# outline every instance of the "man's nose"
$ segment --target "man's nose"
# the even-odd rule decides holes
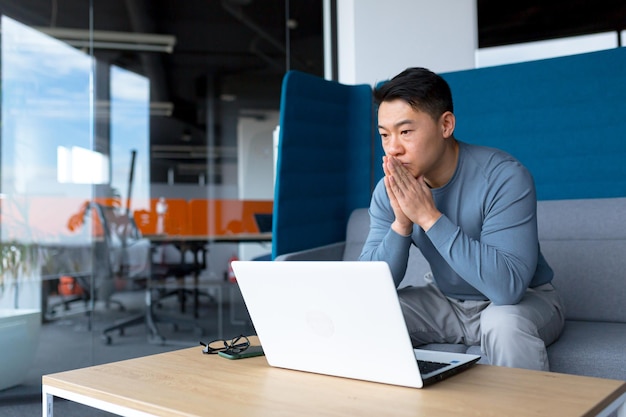
[[[400,142],[395,136],[391,136],[387,142],[385,148],[386,154],[394,156],[402,153],[403,149]]]

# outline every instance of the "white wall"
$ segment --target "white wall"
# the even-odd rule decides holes
[[[274,165],[273,132],[279,121],[279,111],[243,111],[239,118],[237,131],[238,171],[238,187],[240,199],[259,200],[272,200],[274,195]]]
[[[274,148],[274,131],[279,122],[279,111],[241,111],[238,123],[237,136],[238,162],[238,187],[240,199],[255,200],[273,200],[274,194],[274,173],[275,169]],[[248,260],[271,253],[271,243],[239,243],[239,259]]]
[[[474,68],[475,51],[478,47],[476,2],[472,0],[384,0],[337,0],[337,10],[338,28],[337,38],[339,82],[346,84],[367,84],[374,85],[395,75],[408,67],[422,66],[437,72],[447,72]]]
[[[618,37],[617,32],[606,32],[594,34],[563,38],[517,44],[478,49],[476,52],[476,67],[478,68],[515,63],[579,54],[615,48],[618,47]]]

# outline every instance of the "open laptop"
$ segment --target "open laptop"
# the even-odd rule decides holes
[[[420,388],[466,369],[479,360],[481,356],[413,349],[402,313],[395,286],[388,265],[383,262],[321,261],[233,261],[232,266],[250,316],[270,366],[411,387]],[[417,360],[448,364],[436,371],[420,372]]]

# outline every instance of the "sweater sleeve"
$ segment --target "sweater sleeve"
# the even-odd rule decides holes
[[[536,199],[532,177],[520,164],[505,164],[483,198],[483,219],[479,238],[472,238],[458,225],[453,223],[448,216],[444,215],[432,226],[426,234],[445,262],[465,281],[483,294],[495,304],[514,304],[520,301],[534,276],[537,267],[538,253],[538,243],[536,213]]]
[[[401,236],[391,229],[391,225],[395,218],[387,197],[383,182],[381,180],[376,187],[373,194],[369,210],[370,218],[370,228],[369,233],[360,255],[359,260],[364,261],[385,261],[389,266],[392,273],[395,285],[398,286],[404,277],[406,271],[411,243],[411,236]]]

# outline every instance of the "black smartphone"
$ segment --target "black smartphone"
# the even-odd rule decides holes
[[[251,346],[246,349],[240,352],[235,352],[229,349],[227,350],[218,352],[218,355],[230,359],[240,359],[264,355],[263,351],[262,346]]]

